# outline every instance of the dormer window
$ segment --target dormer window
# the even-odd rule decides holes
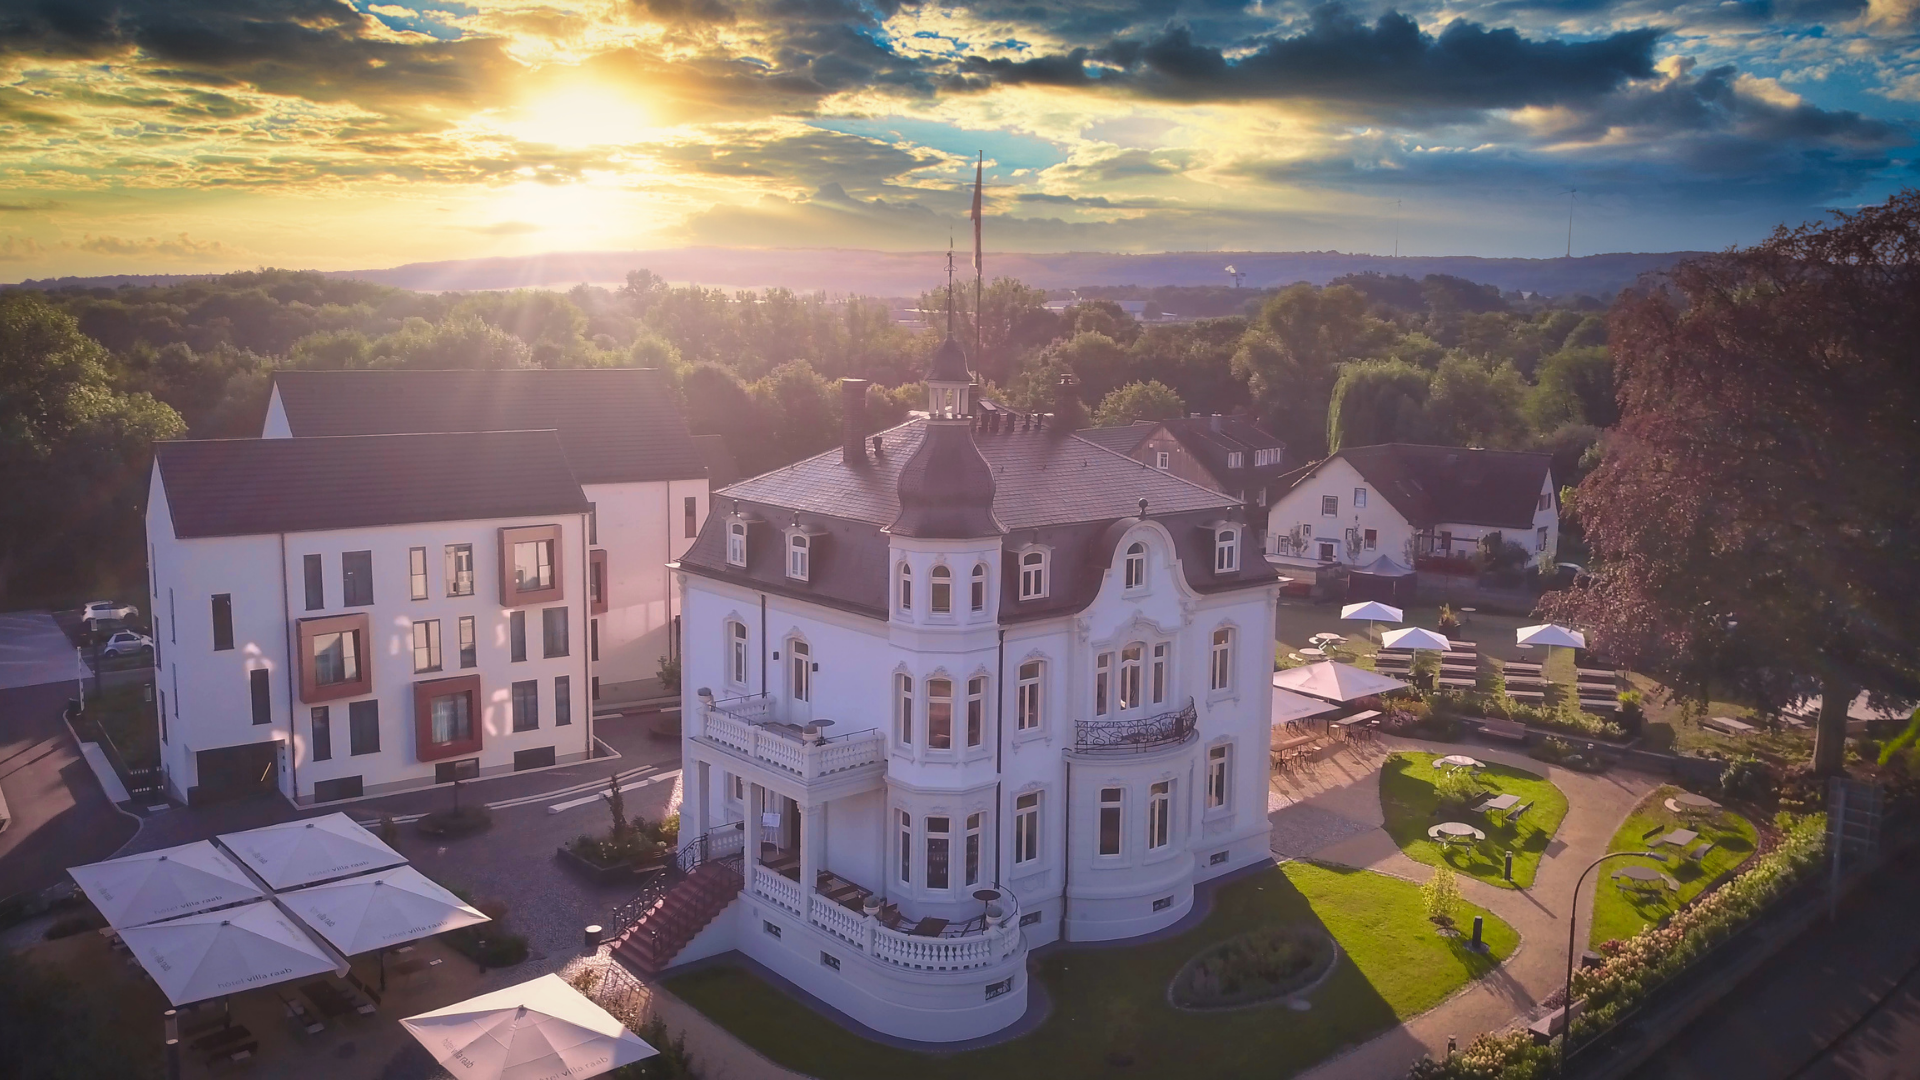
[[[741,521],[733,521],[728,524],[726,547],[726,561],[732,566],[745,567],[747,546],[747,524]]]
[[[904,613],[910,613],[913,605],[912,571],[908,564],[902,563],[899,568],[898,575],[898,606],[900,611]]]
[[[1215,540],[1214,569],[1216,573],[1232,573],[1238,571],[1240,563],[1240,530],[1238,526],[1222,525],[1215,528]]]
[[[788,545],[787,576],[792,580],[809,581],[811,546],[811,538],[804,533],[794,533],[789,536]]]
[[[1035,550],[1023,553],[1020,558],[1020,583],[1019,596],[1022,601],[1045,597],[1048,592],[1048,556],[1045,551]]]
[[[944,565],[936,565],[930,572],[930,613],[942,615],[951,614],[952,608],[952,577],[950,569]]]
[[[1154,464],[1156,469],[1164,471],[1170,469],[1170,452],[1162,450],[1154,451]]]
[[[1256,467],[1270,466],[1279,463],[1282,450],[1278,448],[1257,449],[1254,453],[1254,463]]]
[[[1239,469],[1243,467],[1244,463],[1244,452],[1230,452],[1227,456],[1227,467],[1230,469]]]
[[[970,594],[970,609],[974,612],[984,612],[986,608],[987,580],[987,566],[983,563],[975,565],[971,573]]]
[[[1128,547],[1124,560],[1124,588],[1130,590],[1142,588],[1145,584],[1146,570],[1146,545],[1142,542],[1135,542]]]

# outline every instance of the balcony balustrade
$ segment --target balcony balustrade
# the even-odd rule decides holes
[[[1025,947],[1018,902],[1010,890],[1002,890],[991,917],[984,914],[964,923],[950,924],[929,935],[883,925],[877,911],[856,910],[846,901],[834,899],[828,891],[843,892],[852,884],[834,874],[822,874],[823,885],[804,897],[798,882],[767,865],[752,866],[752,894],[790,913],[800,915],[804,902],[807,922],[821,932],[880,963],[912,970],[948,972],[990,967],[1017,956]],[[839,888],[830,890],[827,881],[837,883]]]
[[[885,734],[872,728],[840,736],[774,720],[769,697],[759,695],[713,702],[698,709],[699,737],[803,780],[819,780],[885,761]]]
[[[1074,751],[1082,753],[1106,753],[1119,754],[1145,752],[1183,743],[1195,735],[1198,711],[1190,698],[1183,708],[1147,717],[1128,719],[1076,722]]]

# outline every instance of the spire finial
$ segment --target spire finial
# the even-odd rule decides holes
[[[949,250],[947,254],[947,333],[950,338],[953,331],[954,301],[954,267],[953,256],[954,252],[953,239],[950,234]]]

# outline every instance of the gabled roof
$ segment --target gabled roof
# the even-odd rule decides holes
[[[1123,455],[1131,456],[1160,425],[1150,421],[1135,421],[1125,426],[1085,428],[1075,432],[1076,436]]]
[[[1550,474],[1551,456],[1543,453],[1392,443],[1343,449],[1334,455],[1352,465],[1414,528],[1453,523],[1517,529],[1531,529],[1538,500]],[[1324,461],[1302,472],[1296,485],[1317,474]]]
[[[556,429],[581,483],[609,483],[701,478],[707,475],[705,459],[689,433],[663,375],[657,369],[627,369],[289,370],[275,372],[273,379],[292,434],[296,437],[544,429]]]
[[[308,438],[175,441],[156,443],[155,458],[176,535],[182,539],[330,530],[426,522],[524,517],[586,512],[589,506],[554,430]]]

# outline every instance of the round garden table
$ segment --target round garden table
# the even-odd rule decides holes
[[[1720,804],[1708,797],[1683,791],[1665,801],[1666,808],[1675,813],[1693,813],[1706,812],[1720,809]]]
[[[1470,837],[1476,840],[1485,840],[1485,833],[1470,824],[1459,822],[1443,822],[1433,826],[1427,831],[1430,839],[1449,844],[1456,840]]]
[[[1463,755],[1449,755],[1433,760],[1433,767],[1438,768],[1448,767],[1457,768],[1483,768],[1483,763],[1473,758]]]
[[[1653,867],[1629,864],[1616,871],[1613,876],[1617,879],[1624,879],[1633,883],[1637,886],[1646,885],[1656,886],[1663,889],[1669,886],[1668,876]]]

